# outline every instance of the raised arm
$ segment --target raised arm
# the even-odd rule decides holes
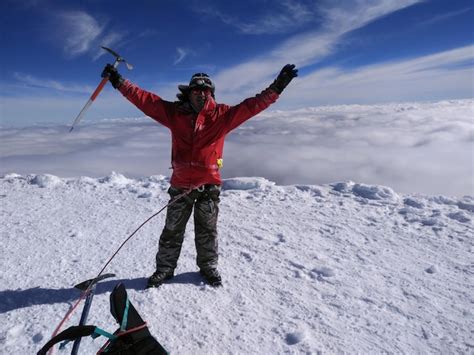
[[[295,76],[296,78],[298,70],[296,70],[294,65],[287,64],[281,71],[275,80],[269,87],[254,97],[248,98],[243,101],[239,104],[230,108],[227,114],[228,120],[226,123],[226,131],[229,132],[237,127],[247,120],[256,115],[267,108],[278,99],[279,96]]]
[[[174,108],[173,103],[163,100],[160,96],[142,89],[128,80],[124,79],[112,65],[107,64],[102,74],[103,77],[108,76],[111,83],[114,88],[119,90],[123,95],[139,109],[148,116],[167,127],[170,128],[172,115]]]

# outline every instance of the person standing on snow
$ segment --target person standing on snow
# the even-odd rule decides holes
[[[101,77],[108,77],[113,87],[118,90],[139,109],[154,120],[170,129],[172,137],[172,167],[173,171],[168,192],[172,200],[187,191],[191,191],[167,207],[166,223],[159,240],[159,248],[156,258],[156,270],[148,280],[147,287],[157,287],[173,277],[183,242],[186,225],[194,208],[195,242],[197,256],[196,260],[202,276],[212,286],[222,286],[222,279],[217,269],[218,259],[218,249],[217,228],[219,196],[222,182],[219,170],[222,166],[224,139],[228,133],[275,102],[285,88],[298,73],[294,65],[286,64],[273,83],[266,89],[254,97],[248,98],[234,106],[215,103],[215,85],[206,73],[198,73],[193,75],[188,85],[179,85],[178,101],[174,102],[165,101],[160,96],[142,89],[122,77],[112,65],[107,64]]]

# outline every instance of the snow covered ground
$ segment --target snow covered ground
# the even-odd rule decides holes
[[[117,280],[106,280],[98,289],[88,322],[112,331],[117,328],[109,312],[108,295],[119,279],[127,286],[131,300],[148,323],[155,337],[173,354],[386,353],[473,353],[474,301],[473,229],[474,197],[453,198],[437,195],[400,194],[387,187],[346,182],[323,185],[280,186],[262,178],[233,178],[225,181],[220,208],[220,266],[225,286],[217,290],[203,285],[195,264],[193,226],[189,223],[176,277],[159,289],[144,290],[145,278],[153,272],[155,252],[165,216],[160,215],[143,228],[122,250],[106,271],[117,273]],[[0,354],[34,354],[47,340],[78,294],[71,285],[95,276],[103,264],[131,231],[167,202],[168,179],[159,175],[136,179],[113,173],[102,178],[81,177],[65,179],[50,175],[26,175],[8,174],[0,178],[1,248],[2,272],[0,282]],[[103,340],[84,339],[81,346],[82,353],[89,354],[98,350]],[[79,310],[67,325],[77,324]]]

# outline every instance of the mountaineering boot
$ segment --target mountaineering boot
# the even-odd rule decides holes
[[[205,270],[201,269],[200,273],[204,278],[209,285],[213,287],[218,287],[222,286],[222,279],[217,269],[209,269]]]
[[[174,272],[172,271],[165,272],[155,271],[152,276],[148,279],[146,288],[155,288],[161,286],[164,282],[165,281],[170,279],[174,276]]]

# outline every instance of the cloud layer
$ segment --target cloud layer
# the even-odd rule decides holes
[[[227,137],[225,151],[223,177],[247,176],[262,176],[282,184],[319,184],[345,180],[389,186],[400,192],[452,195],[474,195],[473,169],[474,165],[474,129],[472,123],[473,100],[381,105],[354,105],[328,106],[290,111],[266,112],[249,121]],[[3,129],[0,133],[0,173],[48,173],[61,176],[103,176],[115,171],[131,176],[145,176],[157,174],[170,175],[170,139],[168,131],[147,118],[107,120],[93,124],[86,124],[70,135],[66,126],[34,127],[19,129]]]

